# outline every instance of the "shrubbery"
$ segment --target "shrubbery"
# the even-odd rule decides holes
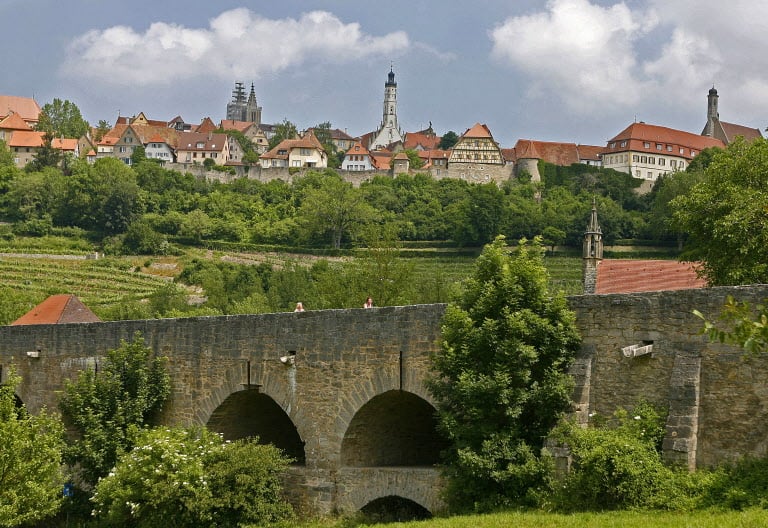
[[[157,527],[162,526],[205,526],[234,527],[252,524],[262,526],[291,517],[291,507],[282,500],[279,476],[287,467],[289,462],[274,446],[245,441],[225,442],[216,434],[201,430],[158,428],[143,431],[133,440],[134,448],[120,458],[114,470],[97,484],[93,499],[95,516],[113,526]]]

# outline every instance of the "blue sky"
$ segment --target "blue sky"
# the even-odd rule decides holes
[[[3,22],[1,94],[34,97],[42,105],[56,97],[74,101],[91,124],[144,111],[149,118],[167,120],[179,115],[191,123],[208,116],[216,122],[223,118],[235,80],[254,85],[265,123],[289,119],[301,129],[326,121],[357,136],[375,129],[381,120],[384,85],[391,63],[398,83],[398,118],[404,131],[417,131],[431,124],[439,135],[451,129],[460,134],[477,122],[486,124],[503,147],[512,147],[518,138],[600,145],[636,120],[700,133],[706,121],[706,94],[713,84],[718,88],[722,120],[764,129],[768,124],[768,2],[704,0],[482,0],[461,3],[454,0],[325,1],[143,0],[0,0],[0,18]]]

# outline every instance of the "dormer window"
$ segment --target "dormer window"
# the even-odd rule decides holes
[[[199,143],[196,143],[196,148],[200,149],[204,148],[205,144],[206,143],[201,142],[197,142]]]
[[[616,144],[615,142],[612,142],[609,144],[609,148],[615,148]]]

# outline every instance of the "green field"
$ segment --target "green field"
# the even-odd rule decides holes
[[[320,521],[298,525],[302,528],[349,528],[356,526],[400,528],[498,528],[502,527],[527,528],[763,528],[768,525],[768,511],[760,509],[723,512],[715,511],[679,512],[635,512],[629,511],[598,513],[559,514],[518,512],[430,519],[425,521],[399,522],[384,524],[359,524],[348,521]]]

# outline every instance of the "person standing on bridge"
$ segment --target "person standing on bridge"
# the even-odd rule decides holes
[[[368,296],[363,307],[364,308],[368,309],[369,308],[373,308],[373,302],[371,297],[369,296]]]

